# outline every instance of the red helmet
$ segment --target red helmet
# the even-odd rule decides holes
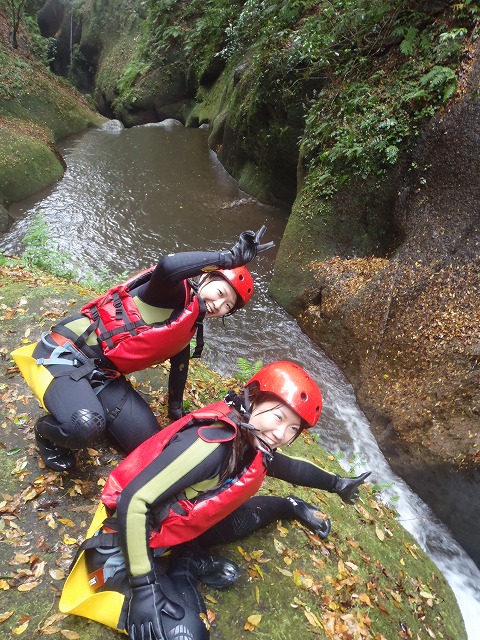
[[[254,382],[259,383],[260,391],[271,393],[277,397],[299,415],[310,427],[314,427],[320,417],[322,408],[322,397],[320,389],[307,372],[298,365],[287,361],[278,361],[265,366],[246,383],[247,388]]]
[[[237,300],[234,308],[230,313],[244,307],[249,301],[253,295],[254,285],[253,280],[249,272],[244,265],[239,267],[231,269],[218,270],[211,273],[212,276],[220,276],[226,280],[230,284],[237,294]]]

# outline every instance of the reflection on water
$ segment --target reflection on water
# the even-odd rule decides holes
[[[11,207],[13,217],[24,216],[3,244],[6,249],[17,248],[34,213],[41,211],[45,214],[52,232],[58,238],[58,248],[74,254],[89,264],[103,265],[113,271],[132,270],[155,263],[161,253],[200,248],[228,248],[242,229],[254,227],[259,219],[266,220],[271,236],[281,238],[286,216],[272,208],[263,206],[239,191],[235,182],[231,180],[212,152],[206,152],[206,133],[173,125],[169,127],[136,127],[115,135],[103,130],[92,130],[66,144],[63,150],[68,168],[62,181],[40,201],[35,197]]]
[[[286,213],[261,204],[240,191],[236,183],[225,171],[206,144],[206,132],[186,128],[171,121],[161,125],[137,127],[127,130],[92,130],[65,143],[63,151],[68,168],[64,178],[53,188],[10,209],[17,222],[0,243],[0,248],[11,253],[20,252],[22,239],[34,215],[42,211],[60,250],[68,252],[78,261],[80,275],[85,268],[98,270],[104,267],[114,272],[134,272],[155,263],[162,254],[189,249],[225,249],[231,246],[241,231],[267,225],[265,240],[280,241],[286,222]],[[266,290],[271,278],[275,254],[275,250],[264,253],[249,266],[255,279],[256,291],[251,305],[223,323],[219,320],[208,320],[205,329],[206,344],[205,360],[223,374],[233,373],[239,354],[251,362],[258,360],[292,359],[306,367],[320,384],[325,400],[320,433],[323,444],[332,451],[340,449],[347,459],[353,457],[363,460],[357,471],[373,469],[372,483],[393,483],[385,498],[398,497],[397,509],[402,522],[442,570],[455,592],[463,613],[470,639],[475,640],[480,620],[480,571],[426,506],[391,470],[377,446],[366,419],[356,404],[352,389],[340,371],[307,336],[300,331],[295,321],[268,297]]]

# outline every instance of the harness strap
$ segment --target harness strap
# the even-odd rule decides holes
[[[102,336],[106,334],[105,341],[110,349],[113,349],[115,345],[109,336],[105,326],[99,314],[97,306],[92,306],[91,311],[93,322],[87,330],[92,329],[92,331],[98,328]],[[97,340],[101,345],[100,337],[101,336],[97,336]],[[85,333],[81,337],[82,339],[85,334]]]
[[[78,548],[69,568],[69,573],[71,572],[81,553],[89,549],[94,549],[100,547],[112,548],[119,547],[119,537],[117,532],[102,532],[84,540]]]
[[[128,331],[132,336],[136,334],[136,330],[138,327],[145,326],[144,322],[140,320],[133,322],[129,321],[120,326],[108,331],[106,329],[98,336],[98,340],[107,342],[110,347],[111,338],[116,335],[123,332]]]
[[[46,332],[41,335],[41,340],[45,347],[52,350],[50,357],[37,359],[36,363],[48,367],[54,365],[65,365],[70,366],[74,369],[60,373],[56,373],[55,377],[68,376],[74,381],[78,381],[83,378],[88,378],[92,385],[93,390],[97,394],[101,391],[104,386],[121,375],[118,371],[114,369],[110,370],[106,369],[99,363],[95,353],[89,348],[84,348],[82,352],[70,338],[63,335],[63,331],[73,333],[68,329],[60,324],[55,327],[56,331]],[[45,340],[48,335],[57,343],[56,347]],[[69,359],[61,356],[68,355],[75,357]],[[85,353],[87,350],[92,353],[93,357]],[[59,328],[62,332],[58,332]]]
[[[126,331],[132,336],[136,335],[136,329],[145,325],[144,320],[139,320],[132,322],[129,318],[122,300],[117,292],[112,294],[112,300],[115,310],[116,320],[123,323],[123,324],[111,330],[107,330],[105,325],[101,319],[97,306],[92,306],[91,311],[93,322],[89,328],[99,329],[99,333],[96,340],[100,343],[105,342],[111,350],[116,346],[111,338]]]
[[[89,375],[95,368],[94,364],[68,340],[65,339],[64,342],[56,347],[47,341],[46,338],[49,334],[45,331],[41,336],[41,341],[45,347],[51,351],[50,357],[44,357],[36,359],[36,364],[48,367],[55,365],[64,365],[74,367],[74,371],[62,374],[67,375],[78,381],[78,380]],[[74,358],[61,357],[67,355],[74,356]],[[55,335],[50,334],[53,340],[55,340]]]
[[[196,326],[196,345],[193,353],[191,358],[200,358],[203,350],[204,344],[204,330],[203,323],[206,312],[206,306],[203,300],[198,293],[198,284],[192,280],[188,278],[188,282],[198,299],[199,305],[199,313],[196,321],[194,326]]]
[[[92,324],[79,336],[63,324],[57,324],[52,329],[50,333],[51,337],[60,345],[63,345],[67,342],[77,349],[87,358],[93,360],[100,360],[100,356],[91,347],[86,344],[89,335],[93,332],[95,328]]]
[[[91,361],[87,361],[79,367],[76,367],[74,371],[69,374],[71,379],[77,381],[85,377],[90,376],[96,369],[95,365]]]
[[[113,304],[116,310],[116,319],[123,322],[124,327],[119,327],[119,329],[127,330],[131,335],[135,335],[136,331],[135,332],[135,327],[144,325],[144,322],[141,321],[131,322],[121,299],[118,293],[113,293],[112,298]],[[117,333],[119,331],[113,330]],[[100,339],[102,338],[100,335]]]
[[[129,386],[122,396],[114,409],[106,414],[107,423],[111,424],[116,418],[119,414],[124,406],[130,392],[130,388]]]
[[[116,293],[112,293],[112,301],[116,311],[116,320],[119,321],[123,319],[125,325],[128,318],[126,315],[125,310],[119,295]]]

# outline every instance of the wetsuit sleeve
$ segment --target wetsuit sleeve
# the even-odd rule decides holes
[[[153,569],[149,541],[154,511],[169,503],[179,493],[199,482],[211,479],[213,484],[220,473],[225,460],[229,454],[231,443],[206,442],[199,437],[197,429],[193,428],[177,435],[158,457],[124,488],[117,502],[117,518],[120,543],[126,558],[129,572],[132,576],[144,575]]]
[[[183,402],[183,395],[188,375],[189,362],[190,358],[190,345],[187,345],[182,351],[170,359],[170,368],[168,388],[169,403],[174,402]]]
[[[219,269],[229,268],[233,260],[233,256],[230,251],[212,252],[193,251],[168,255],[162,258],[156,266],[149,281],[135,292],[145,303],[162,308],[173,308],[184,307],[184,289],[182,284],[185,279],[194,277],[204,273]]]
[[[337,477],[336,475],[328,472],[311,462],[305,459],[287,456],[276,451],[272,461],[268,467],[267,475],[280,479],[293,484],[329,491],[333,490]]]

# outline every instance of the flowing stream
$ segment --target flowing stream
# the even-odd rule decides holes
[[[23,238],[34,216],[41,211],[59,249],[71,255],[80,277],[88,271],[134,272],[153,264],[165,253],[193,249],[228,249],[242,231],[267,225],[266,240],[280,241],[287,220],[285,212],[263,205],[239,190],[237,184],[226,172],[208,147],[204,131],[185,128],[174,120],[125,130],[113,122],[64,142],[61,149],[68,167],[64,177],[57,185],[10,208],[15,221],[9,232],[0,238],[0,249],[7,253],[21,253]],[[455,593],[465,620],[469,640],[477,640],[480,623],[480,571],[444,525],[391,469],[377,446],[368,422],[356,403],[352,388],[341,372],[299,328],[294,320],[266,294],[276,254],[274,250],[263,254],[249,266],[256,282],[256,293],[249,307],[224,323],[210,319],[205,325],[206,348],[204,358],[212,368],[225,375],[237,370],[237,357],[242,356],[250,362],[290,359],[302,364],[316,379],[324,396],[324,409],[318,430],[322,444],[332,452],[341,452],[346,471],[356,473],[372,469],[371,482],[388,486],[383,492],[385,501],[393,500],[401,522],[442,571]],[[355,470],[350,469],[349,458],[356,461]]]

